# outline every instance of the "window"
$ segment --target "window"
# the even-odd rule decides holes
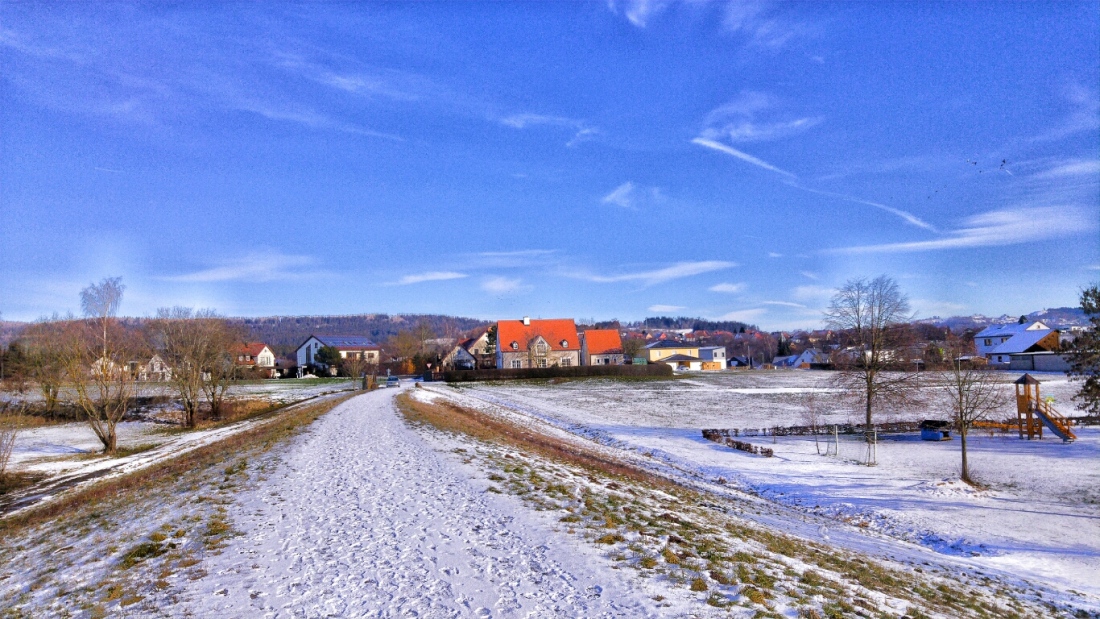
[[[992,345],[992,340],[988,338],[984,340],[984,344],[985,346],[989,346]]]
[[[521,368],[522,368],[522,361],[518,359],[511,361],[511,367],[516,369]]]
[[[560,344],[562,348],[568,348],[568,341],[564,339],[562,340],[561,340]]]
[[[561,359],[561,366],[564,367],[571,366],[571,359],[567,357]]]
[[[515,350],[519,348],[519,345],[517,341],[512,341],[510,345],[513,350]]]
[[[546,368],[547,366],[547,362],[545,358],[539,358],[537,361],[537,367],[542,368]]]

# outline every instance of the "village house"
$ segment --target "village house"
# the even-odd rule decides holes
[[[147,363],[131,363],[131,371],[136,374],[136,379],[140,381],[148,381],[161,382],[171,380],[172,373],[169,367],[159,355],[154,354]]]
[[[453,347],[440,361],[440,369],[444,371],[455,370],[472,370],[477,368],[477,358],[463,345],[473,340],[468,340],[465,342],[461,342]]]
[[[726,350],[724,346],[704,346],[699,348],[699,357],[702,361],[702,370],[720,370],[726,368]]]
[[[497,340],[496,367],[502,369],[559,367],[577,366],[581,364],[581,347],[575,323],[572,319],[532,319],[525,317],[521,320],[498,321],[497,326]]]
[[[274,352],[262,342],[248,342],[240,346],[235,352],[235,363],[239,368],[255,369],[268,378],[277,377],[275,366],[276,362]]]
[[[654,363],[676,355],[693,358],[700,362],[700,368],[702,360],[699,357],[699,346],[668,340],[659,340],[645,346],[645,357],[647,362]]]
[[[625,363],[625,356],[623,350],[621,335],[618,330],[610,329],[595,329],[585,331],[580,334],[582,349],[582,360],[585,365],[621,365]]]
[[[1028,323],[992,325],[975,335],[975,348],[978,354],[986,358],[992,367],[1009,368],[1012,355],[1040,352],[1050,352],[1058,350],[1060,342],[1059,331],[1051,328],[1038,320]]]
[[[317,365],[315,358],[317,351],[326,346],[332,347],[338,350],[341,358],[363,359],[369,363],[378,363],[380,359],[380,348],[367,337],[348,335],[320,336],[312,335],[297,348],[296,360],[299,368],[311,365]]]

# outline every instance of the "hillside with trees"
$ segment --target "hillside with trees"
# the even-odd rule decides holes
[[[391,339],[400,332],[410,330],[425,325],[435,337],[453,338],[478,327],[487,326],[490,322],[478,319],[437,315],[401,314],[397,315],[381,314],[361,314],[336,316],[282,316],[251,318],[234,318],[229,320],[242,324],[247,331],[249,340],[265,342],[278,356],[291,356],[298,346],[311,335],[364,335],[380,344]]]

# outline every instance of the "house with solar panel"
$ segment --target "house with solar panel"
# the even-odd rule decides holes
[[[380,347],[373,343],[368,337],[353,335],[312,335],[297,348],[297,361],[299,368],[318,365],[315,359],[316,353],[323,347],[332,347],[338,350],[342,359],[353,358],[363,359],[369,363],[378,363],[380,359]]]

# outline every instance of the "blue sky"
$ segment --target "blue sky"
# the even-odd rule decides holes
[[[895,276],[919,316],[1016,313],[1076,303],[1077,290],[1100,275],[1100,4],[1090,3],[741,3],[648,1],[599,3],[176,4],[0,3],[0,313],[18,321],[76,308],[80,287],[119,274],[128,286],[123,313],[144,316],[167,304],[210,307],[231,315],[433,312],[489,318],[531,316],[634,319],[657,313],[738,319],[774,329],[816,325],[832,291],[851,276]]]

